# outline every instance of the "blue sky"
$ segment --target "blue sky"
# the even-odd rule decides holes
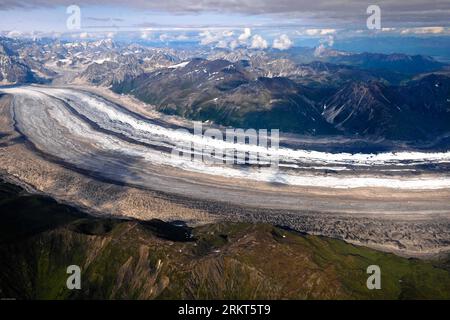
[[[276,23],[277,20],[266,15],[245,15],[240,13],[226,14],[212,13],[208,12],[176,14],[164,11],[146,10],[141,10],[131,7],[130,8],[114,6],[86,6],[80,6],[82,21],[82,28],[87,30],[94,28],[98,30],[104,29],[117,30],[121,30],[140,29],[146,27],[177,27],[182,28],[197,27],[220,26],[232,26],[236,27],[265,25]],[[7,10],[0,11],[0,23],[1,30],[36,31],[43,31],[48,32],[52,31],[61,32],[66,32],[66,21],[69,15],[65,12],[67,7],[57,6],[58,7],[29,9],[16,8]]]

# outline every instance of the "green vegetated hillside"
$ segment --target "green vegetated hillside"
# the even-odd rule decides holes
[[[51,199],[26,193],[16,187],[2,182],[0,189],[0,298],[43,299],[169,299],[177,298],[206,299],[386,299],[450,298],[450,275],[443,264],[407,259],[361,247],[357,247],[338,240],[301,234],[265,224],[222,223],[190,228],[155,220],[144,222],[93,218],[73,208],[58,204]],[[381,266],[382,290],[368,290],[366,268],[373,264]],[[82,268],[81,290],[68,290],[66,286],[68,265],[78,265]]]
[[[199,121],[211,121],[221,125],[240,128],[275,129],[285,132],[309,135],[329,135],[339,134],[376,139],[380,138],[407,141],[431,141],[450,131],[450,77],[446,74],[419,74],[442,68],[442,64],[426,57],[420,56],[364,54],[334,58],[345,65],[316,62],[306,65],[291,66],[284,59],[281,64],[290,71],[284,70],[285,76],[261,76],[260,70],[247,61],[232,62],[222,59],[215,60],[193,59],[183,67],[163,69],[128,77],[112,85],[112,90],[121,94],[130,94],[143,101],[152,104],[161,112]],[[379,74],[393,72],[410,73],[401,84],[380,79]],[[270,63],[262,66],[263,69],[274,64]],[[417,77],[409,79],[414,73]]]

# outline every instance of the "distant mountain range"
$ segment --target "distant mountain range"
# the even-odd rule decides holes
[[[436,71],[442,68],[444,64],[437,61],[430,57],[419,55],[412,56],[404,54],[394,54],[360,53],[362,54],[338,55],[329,57],[327,60],[332,63],[341,64],[345,64],[364,69],[368,69],[389,70],[389,71],[407,74],[415,74],[427,72]]]

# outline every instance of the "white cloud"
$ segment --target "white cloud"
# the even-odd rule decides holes
[[[327,52],[327,48],[332,47],[334,44],[334,38],[332,35],[328,35],[328,36],[324,38],[319,41],[319,45],[315,50],[314,55],[318,57],[322,56],[323,54]]]
[[[286,50],[292,47],[293,43],[286,34],[282,34],[284,35],[281,35],[273,41],[273,48],[281,50]]]
[[[85,32],[81,33],[79,35],[80,40],[81,39],[85,39],[89,37],[89,34]]]
[[[250,28],[245,28],[243,33],[238,37],[238,39],[241,43],[245,43],[251,36],[252,33]]]
[[[162,42],[165,42],[170,39],[170,36],[167,34],[162,34],[159,36],[159,40]]]
[[[326,48],[324,44],[321,44],[317,47],[316,48],[314,52],[314,56],[318,57],[322,56],[323,53],[326,52]]]
[[[147,39],[150,38],[151,34],[152,33],[148,30],[142,30],[141,33],[140,37],[143,39]]]
[[[310,36],[319,35],[320,33],[320,29],[307,29],[306,31],[305,29],[305,34]]]
[[[233,40],[229,43],[230,49],[232,49],[233,50],[238,47],[240,43],[239,42],[238,40]]]
[[[7,33],[7,37],[14,38],[20,37],[24,34],[20,31],[15,30],[11,31]]]
[[[227,31],[223,31],[223,33],[222,33],[224,37],[230,37],[234,35],[234,32],[233,31],[225,30]]]
[[[250,48],[255,49],[265,49],[268,47],[268,43],[267,42],[264,38],[259,35],[254,35],[252,38],[252,40]]]
[[[403,29],[401,32],[401,34],[438,34],[443,33],[445,32],[445,28],[440,26],[435,26],[433,27],[423,27],[411,28]]]
[[[210,30],[206,30],[202,32],[198,35],[202,38],[201,39],[200,43],[203,45],[208,45],[217,43],[221,42],[223,45],[223,41],[228,41],[225,39],[232,37],[234,34],[234,32],[228,30],[216,32],[208,31]]]
[[[327,35],[335,34],[336,33],[336,29],[306,29],[303,33],[309,36]],[[304,34],[301,32],[300,32],[300,33]]]
[[[220,40],[215,46],[215,47],[220,48],[228,48],[229,45],[227,41],[225,40]]]
[[[189,38],[187,35],[183,34],[177,36],[176,35],[175,40],[182,41],[188,40]]]
[[[330,47],[332,47],[334,44],[334,37],[330,35],[324,39],[321,40],[321,43],[325,43]]]
[[[210,32],[211,31],[205,30],[207,31],[204,31],[199,34],[201,38],[200,44],[205,45],[211,44],[218,41],[217,36]]]

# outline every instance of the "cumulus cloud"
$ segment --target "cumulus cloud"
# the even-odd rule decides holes
[[[331,35],[321,39],[319,42],[319,44],[316,48],[314,54],[315,56],[319,57],[326,53],[328,48],[333,46],[334,44],[334,37]]]
[[[200,43],[203,45],[207,45],[218,44],[219,42],[223,45],[224,41],[229,41],[231,36],[233,36],[234,32],[229,30],[219,31],[214,31],[206,30],[202,32],[199,35],[201,39]]]
[[[317,47],[316,48],[314,52],[314,56],[319,57],[323,55],[326,51],[327,50],[325,45],[323,44],[321,44]]]
[[[269,45],[268,41],[263,36],[256,34],[252,36],[252,32],[250,28],[244,28],[243,32],[241,33],[228,30],[205,30],[199,33],[200,40],[200,44],[205,45],[209,45],[218,48],[234,50],[239,47],[247,47],[253,49],[267,49]],[[281,50],[289,49],[293,44],[292,40],[285,34],[283,34],[274,39],[272,47]]]
[[[330,47],[332,47],[334,44],[334,38],[333,36],[329,36],[321,40],[322,45],[324,43],[328,45]]]
[[[203,45],[208,45],[216,42],[220,40],[219,39],[216,35],[211,32],[207,30],[202,32],[199,35],[201,39],[200,43]]]
[[[286,50],[292,47],[293,43],[290,39],[286,34],[282,34],[284,35],[281,35],[273,41],[273,48],[281,50]]]
[[[234,32],[230,30],[215,31],[205,30],[199,34],[200,38],[200,44],[205,45],[209,45],[213,46],[217,48],[226,48],[230,47],[232,49],[236,48],[239,45],[234,37]]]
[[[238,37],[238,39],[241,43],[245,43],[251,36],[252,33],[250,28],[245,28],[243,33]]]
[[[255,49],[265,49],[268,47],[268,43],[267,42],[262,36],[258,35],[254,35],[252,38],[252,40],[250,48]]]

